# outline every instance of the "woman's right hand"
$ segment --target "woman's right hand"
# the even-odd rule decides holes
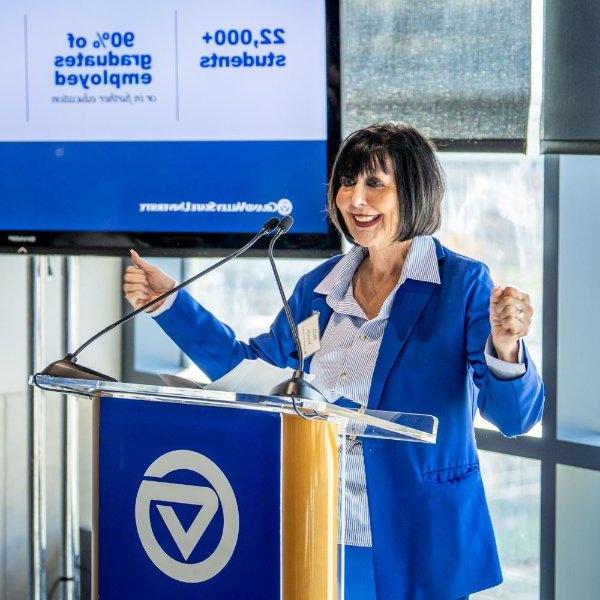
[[[133,250],[131,250],[131,258],[133,265],[127,267],[124,276],[124,282],[123,289],[126,299],[131,305],[135,309],[152,300],[172,289],[175,285],[175,281],[159,269],[144,260]],[[164,300],[153,305],[147,312],[151,312],[157,309],[162,305]]]

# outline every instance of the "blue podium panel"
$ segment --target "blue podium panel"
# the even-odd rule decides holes
[[[105,397],[101,399],[99,416],[98,563],[98,593],[102,600],[128,598],[278,599],[280,595],[281,489],[281,422],[278,414],[236,409],[204,407]]]

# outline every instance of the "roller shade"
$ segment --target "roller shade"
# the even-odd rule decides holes
[[[544,54],[544,76],[541,133],[541,149],[543,153],[600,154],[600,2],[596,0],[545,0]]]
[[[432,138],[443,141],[447,149],[520,150],[525,149],[530,95],[530,46],[531,12],[530,1],[488,0],[419,0],[345,0],[342,4],[341,38],[342,42],[342,89],[344,105],[343,124],[344,134],[381,119],[403,120],[416,126]]]

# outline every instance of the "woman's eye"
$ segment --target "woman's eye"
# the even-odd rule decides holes
[[[366,184],[370,187],[380,187],[384,185],[382,181],[378,178],[372,177],[373,178],[368,178]]]
[[[340,178],[340,185],[343,187],[350,187],[354,185],[355,185],[355,180],[349,177],[343,176],[341,177]]]

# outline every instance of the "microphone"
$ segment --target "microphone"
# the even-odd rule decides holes
[[[116,382],[117,380],[109,376],[81,365],[77,364],[77,357],[83,350],[100,337],[138,315],[140,313],[159,302],[203,276],[216,269],[227,262],[243,254],[254,245],[260,239],[268,235],[280,226],[280,220],[274,216],[264,224],[261,229],[247,244],[190,278],[154,299],[141,306],[122,318],[101,330],[90,338],[72,353],[68,353],[63,359],[54,362],[47,366],[40,374],[66,378],[94,380]]]
[[[293,217],[287,216],[282,219],[277,227],[269,245],[268,252],[268,256],[282,301],[284,309],[297,350],[299,360],[299,364],[292,377],[274,387],[270,392],[271,395],[290,397],[295,401],[296,398],[327,402],[325,398],[317,389],[304,379],[304,355],[300,341],[297,328],[278,273],[274,259],[274,246],[278,239],[290,229],[293,223]]]

